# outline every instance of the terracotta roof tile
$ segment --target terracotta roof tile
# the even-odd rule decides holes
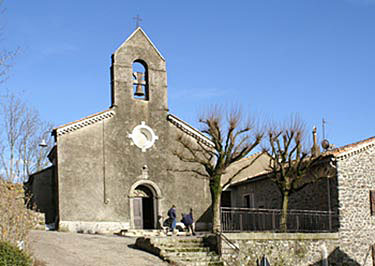
[[[256,153],[248,157],[242,159],[234,163],[229,166],[226,172],[222,177],[222,185],[226,183],[236,172],[247,165],[252,163],[252,165],[245,169],[237,176],[232,180],[231,184],[235,184],[268,172],[269,158],[267,154]],[[258,159],[254,162],[252,161],[258,157]]]
[[[237,184],[242,182],[246,180],[249,180],[254,178],[269,173],[268,165],[269,159],[266,155],[262,155],[254,164],[245,170],[237,177],[232,181],[232,184]],[[322,156],[339,156],[345,153],[353,151],[351,150],[356,150],[356,148],[360,148],[369,144],[375,143],[375,136],[367,139],[363,140],[350,144],[340,147],[334,149],[323,153]],[[230,176],[230,174],[233,174],[234,170],[239,169],[239,167],[244,165],[254,158],[256,154],[244,159],[237,162],[230,166],[228,170],[228,174],[225,174],[223,178],[223,184]]]
[[[363,145],[369,144],[375,141],[375,136],[367,139],[363,140],[350,144],[340,147],[334,149],[326,152],[325,151],[324,155],[332,155],[337,156],[345,152],[347,152],[351,151],[351,150]]]

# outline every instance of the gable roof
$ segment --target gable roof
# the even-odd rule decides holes
[[[143,28],[139,27],[125,40],[115,52],[115,54],[124,46],[136,35],[138,34],[142,34],[149,43],[160,57],[164,62],[165,60],[165,59],[160,52],[156,47],[148,36],[142,29]]]
[[[331,155],[338,159],[344,159],[356,154],[360,153],[370,148],[375,146],[375,137],[371,137],[364,140],[363,140],[350,144],[325,152],[324,155],[328,155],[327,156]]]
[[[331,156],[339,160],[345,159],[351,156],[362,152],[372,147],[375,147],[375,137],[370,137],[370,138],[330,150],[322,153],[322,157]],[[261,177],[265,175],[271,171],[268,170],[269,160],[268,155],[258,157],[258,159],[254,164],[240,173],[237,177],[232,180],[231,185],[235,185],[243,182],[249,180],[255,180],[256,177]],[[230,166],[227,172],[223,177],[222,184],[223,184],[241,167],[245,166],[250,160],[255,159],[255,155],[241,160]]]
[[[176,116],[172,114],[170,114],[167,116],[167,120],[169,121],[182,131],[187,134],[200,141],[206,145],[209,146],[213,147],[214,145],[214,143],[206,136],[200,131],[196,129],[190,125],[186,122]]]
[[[245,169],[240,173],[231,181],[231,185],[250,179],[254,178],[254,177],[268,173],[269,157],[266,153],[261,154],[257,153],[245,158],[244,158],[230,165],[223,176],[221,182],[223,186],[238,170],[239,170],[247,165],[252,163],[252,165]]]
[[[114,116],[115,112],[111,109],[96,113],[75,121],[62,125],[53,129],[52,133],[57,136],[59,136],[79,129],[89,125],[97,123],[103,120]]]
[[[85,117],[81,119],[71,122],[65,124],[57,127],[53,129],[52,133],[57,136],[60,136],[74,131],[89,125],[97,123],[105,119],[113,117],[115,114],[114,110],[111,109],[103,111]],[[173,114],[169,114],[166,119],[173,124],[183,132],[202,142],[203,143],[208,146],[214,146],[213,142],[206,136],[204,134]]]

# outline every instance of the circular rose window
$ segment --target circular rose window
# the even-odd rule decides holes
[[[141,148],[142,152],[145,152],[148,148],[152,147],[155,142],[158,138],[150,127],[146,125],[144,121],[142,121],[140,125],[136,126],[133,130],[131,134],[129,134],[129,138],[131,138],[133,143],[138,147]]]

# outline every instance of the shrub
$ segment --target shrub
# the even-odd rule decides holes
[[[32,264],[32,259],[24,252],[20,250],[16,247],[12,245],[8,242],[2,241],[0,241],[0,266],[31,266]]]
[[[19,241],[23,241],[25,243],[25,247],[27,250],[27,236],[29,232],[35,225],[37,221],[36,215],[32,211],[27,209],[25,205],[25,197],[23,188],[21,184],[16,184],[4,181],[0,177],[0,241],[6,241],[16,246]]]

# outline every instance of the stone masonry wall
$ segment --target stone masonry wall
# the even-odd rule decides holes
[[[351,154],[337,159],[339,193],[340,235],[340,248],[350,257],[362,265],[370,266],[372,263],[370,246],[375,244],[375,216],[371,216],[370,209],[370,198],[369,196],[370,190],[375,190],[375,147],[373,146],[357,154]]]
[[[334,254],[339,242],[338,237],[338,233],[310,234],[294,233],[268,233],[241,233],[237,234],[233,233],[224,234],[241,250],[239,254],[226,242],[222,240],[222,257],[227,265],[256,266],[257,259],[261,259],[264,254],[272,266],[291,265],[322,265],[323,260],[326,258],[330,265],[343,265],[338,262],[340,258],[333,256],[328,257],[329,254]]]

